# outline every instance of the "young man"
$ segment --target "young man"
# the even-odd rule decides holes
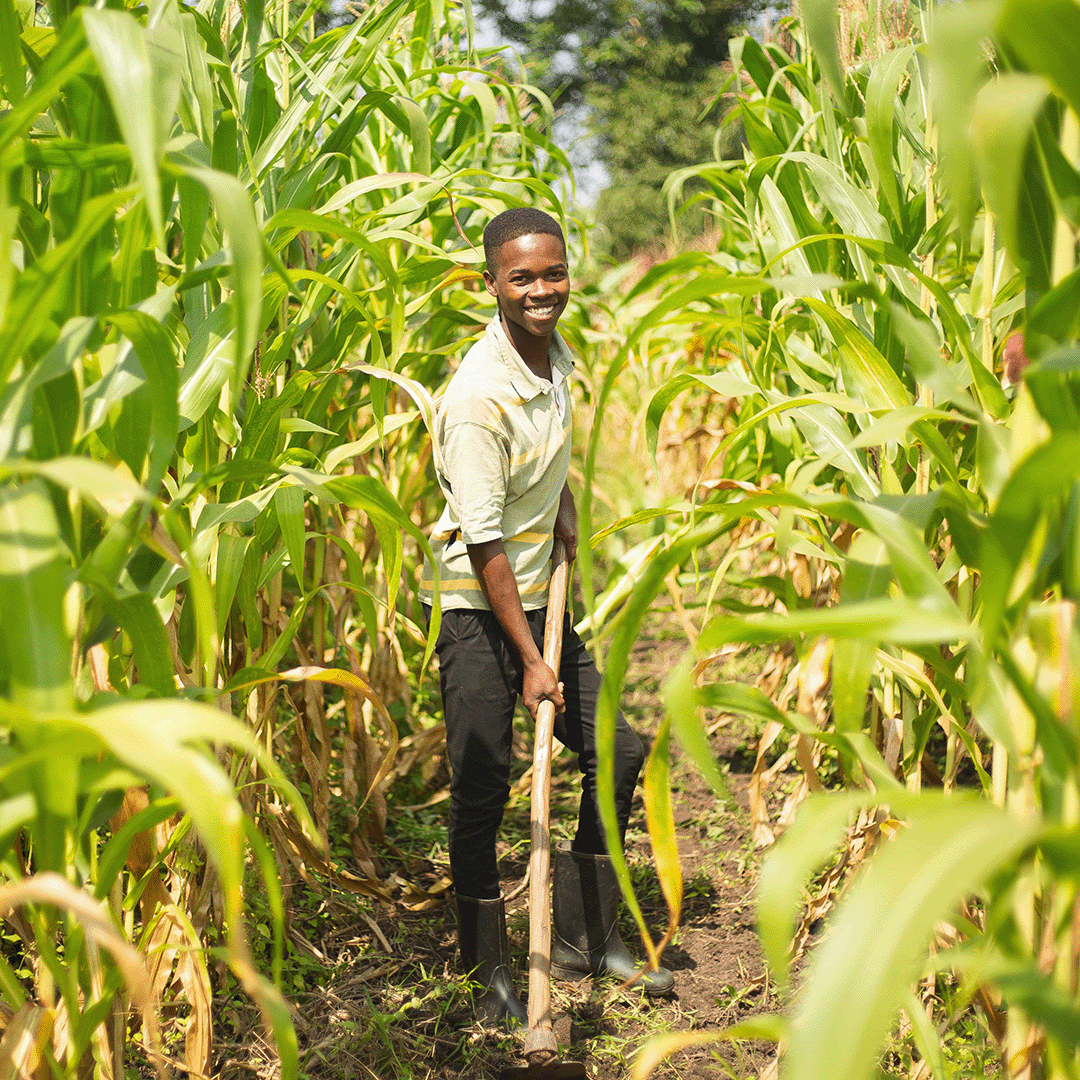
[[[558,222],[541,211],[525,207],[501,213],[484,229],[485,285],[499,307],[483,338],[469,350],[442,399],[436,418],[437,468],[446,506],[432,537],[444,614],[437,644],[451,778],[449,853],[457,900],[459,940],[463,963],[483,989],[473,997],[476,1017],[486,1024],[526,1023],[527,1014],[511,983],[503,903],[496,860],[496,836],[508,796],[513,714],[519,694],[534,720],[541,701],[550,700],[557,706],[556,736],[577,755],[584,778],[575,841],[555,851],[552,973],[564,979],[611,973],[626,979],[638,969],[617,933],[618,892],[594,799],[596,768],[594,717],[601,677],[566,615],[559,679],[541,658],[553,536],[562,538],[572,560],[577,550],[576,509],[567,482],[572,426],[568,379],[575,363],[555,328],[571,293],[564,240]],[[620,829],[625,833],[634,790],[644,760],[641,742],[620,715],[616,731],[615,786]],[[673,987],[672,974],[662,969],[644,976],[645,992],[662,995]],[[422,583],[429,604],[433,579]]]

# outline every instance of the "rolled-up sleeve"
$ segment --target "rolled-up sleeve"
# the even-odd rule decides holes
[[[510,473],[510,448],[505,436],[484,425],[468,421],[460,421],[447,427],[443,432],[442,447],[443,468],[450,491],[449,496],[457,511],[462,540],[467,544],[480,544],[503,537],[502,521]]]

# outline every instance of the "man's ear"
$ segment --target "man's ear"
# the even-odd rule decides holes
[[[494,275],[487,270],[486,269],[483,273],[484,284],[487,290],[491,296],[496,297],[498,296],[498,292]]]

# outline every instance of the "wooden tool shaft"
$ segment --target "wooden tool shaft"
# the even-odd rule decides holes
[[[555,708],[552,702],[543,700],[538,709],[534,738],[534,756],[531,801],[531,839],[529,904],[530,926],[528,1009],[529,1028],[525,1041],[525,1054],[528,1060],[541,1063],[555,1056],[557,1046],[552,1030],[550,1002],[550,897],[549,893],[550,845],[549,812],[552,748]],[[554,542],[552,574],[546,620],[543,660],[558,677],[562,647],[562,629],[567,597],[568,567],[564,543],[557,537]]]

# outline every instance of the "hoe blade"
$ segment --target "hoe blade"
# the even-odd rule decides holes
[[[532,1064],[525,1066],[503,1068],[499,1075],[499,1080],[587,1080],[587,1074],[584,1065],[580,1062],[554,1062],[542,1065]]]

